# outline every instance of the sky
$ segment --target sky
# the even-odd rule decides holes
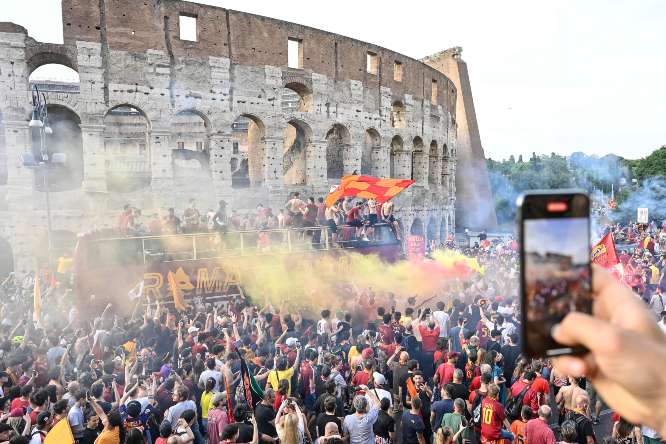
[[[587,218],[562,218],[560,219],[533,219],[525,220],[525,252],[531,252],[535,251],[543,256],[547,253],[554,253],[571,256],[574,264],[586,263],[589,259],[589,235],[588,224],[589,222]]]
[[[556,153],[566,155],[576,151],[599,155],[613,153],[628,158],[641,158],[666,143],[666,59],[663,48],[666,41],[662,30],[666,15],[666,2],[659,0],[561,0],[548,2],[528,0],[404,1],[391,0],[375,1],[339,0],[332,2],[305,0],[202,0],[198,2],[264,15],[306,25],[377,44],[415,58],[420,58],[454,46],[461,46],[468,66],[482,141],[487,157],[502,159],[509,156]],[[0,21],[12,21],[26,27],[32,37],[42,41],[62,42],[60,0],[1,0]]]

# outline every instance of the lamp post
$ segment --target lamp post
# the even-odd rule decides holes
[[[31,130],[32,142],[32,151],[23,154],[21,159],[24,166],[42,172],[42,176],[46,202],[47,220],[47,230],[48,266],[52,266],[52,222],[50,200],[49,170],[52,165],[64,163],[65,157],[63,153],[54,153],[52,157],[47,150],[47,136],[54,134],[49,124],[46,96],[39,91],[38,87],[34,85],[32,91],[32,102],[33,108],[32,115],[29,125]]]

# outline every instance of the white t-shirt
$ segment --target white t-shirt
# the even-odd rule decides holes
[[[322,335],[330,335],[331,331],[331,326],[330,321],[329,321],[325,319],[320,319],[317,324],[317,334]]]
[[[220,382],[222,375],[220,371],[207,369],[201,373],[199,380],[199,385],[204,386],[207,380],[211,377],[215,379],[216,383],[214,391],[220,391]]]
[[[439,337],[446,338],[448,337],[449,323],[449,316],[447,312],[441,311],[433,311],[433,316],[440,328],[440,332]]]
[[[390,403],[391,408],[392,406],[392,398],[391,393],[386,390],[380,388],[376,388],[378,389],[375,389],[376,393],[377,396],[380,401],[384,398],[388,399]],[[366,397],[368,401],[368,405],[371,405],[371,400],[370,396],[367,394],[364,396]]]

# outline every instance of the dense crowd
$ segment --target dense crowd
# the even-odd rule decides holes
[[[313,314],[293,305],[255,305],[262,295],[234,301],[225,307],[177,312],[165,303],[137,305],[131,317],[109,303],[94,319],[84,319],[65,285],[43,288],[43,311],[37,323],[32,317],[31,281],[6,280],[0,312],[0,397],[0,442],[39,444],[59,421],[67,421],[77,443],[189,443],[378,444],[446,444],[520,442],[533,444],[655,443],[661,440],[656,431],[613,414],[612,421],[599,424],[605,404],[585,375],[563,373],[549,360],[530,360],[521,354],[518,290],[518,261],[514,242],[485,241],[463,251],[476,257],[486,272],[465,279],[445,282],[440,292],[427,300],[392,294],[374,294],[371,289],[351,289],[347,311],[333,299],[329,309]],[[661,293],[664,288],[666,237],[663,227],[607,226],[603,229],[633,233],[634,243],[622,263],[643,278],[637,289],[664,328],[665,314]],[[309,218],[307,209],[299,216],[286,205],[292,227]],[[195,209],[193,204],[183,215],[186,228]],[[250,218],[258,220],[271,213],[261,208]],[[297,195],[290,199],[292,209],[303,209]],[[176,217],[170,210],[160,232]],[[119,226],[136,227],[137,218]]]
[[[190,199],[188,206],[179,218],[174,208],[167,208],[162,215],[152,214],[146,223],[140,209],[126,204],[118,219],[118,227],[121,233],[128,235],[153,235],[187,233],[262,230],[324,226],[332,233],[336,233],[338,227],[345,226],[356,227],[359,237],[366,239],[372,235],[372,227],[380,221],[390,224],[400,239],[400,227],[394,215],[394,202],[378,203],[372,199],[367,200],[348,198],[342,199],[327,208],[323,197],[302,199],[299,192],[292,192],[284,207],[276,211],[259,203],[254,211],[242,212],[228,209],[227,203],[223,200],[219,201],[217,210],[200,211],[197,207],[195,199]]]

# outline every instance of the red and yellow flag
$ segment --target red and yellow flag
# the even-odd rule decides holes
[[[167,279],[172,293],[175,308],[180,312],[187,310],[187,304],[185,303],[182,290],[178,284],[174,275],[170,270],[167,275]]]
[[[590,257],[592,262],[597,264],[605,268],[611,268],[618,264],[619,262],[614,243],[612,232],[609,232],[592,248]]]
[[[356,197],[364,199],[373,199],[379,203],[387,202],[415,182],[414,180],[406,179],[385,179],[369,176],[361,176],[355,175],[343,177],[339,186],[328,195],[326,199],[326,206],[330,207],[338,200],[345,197]]]

